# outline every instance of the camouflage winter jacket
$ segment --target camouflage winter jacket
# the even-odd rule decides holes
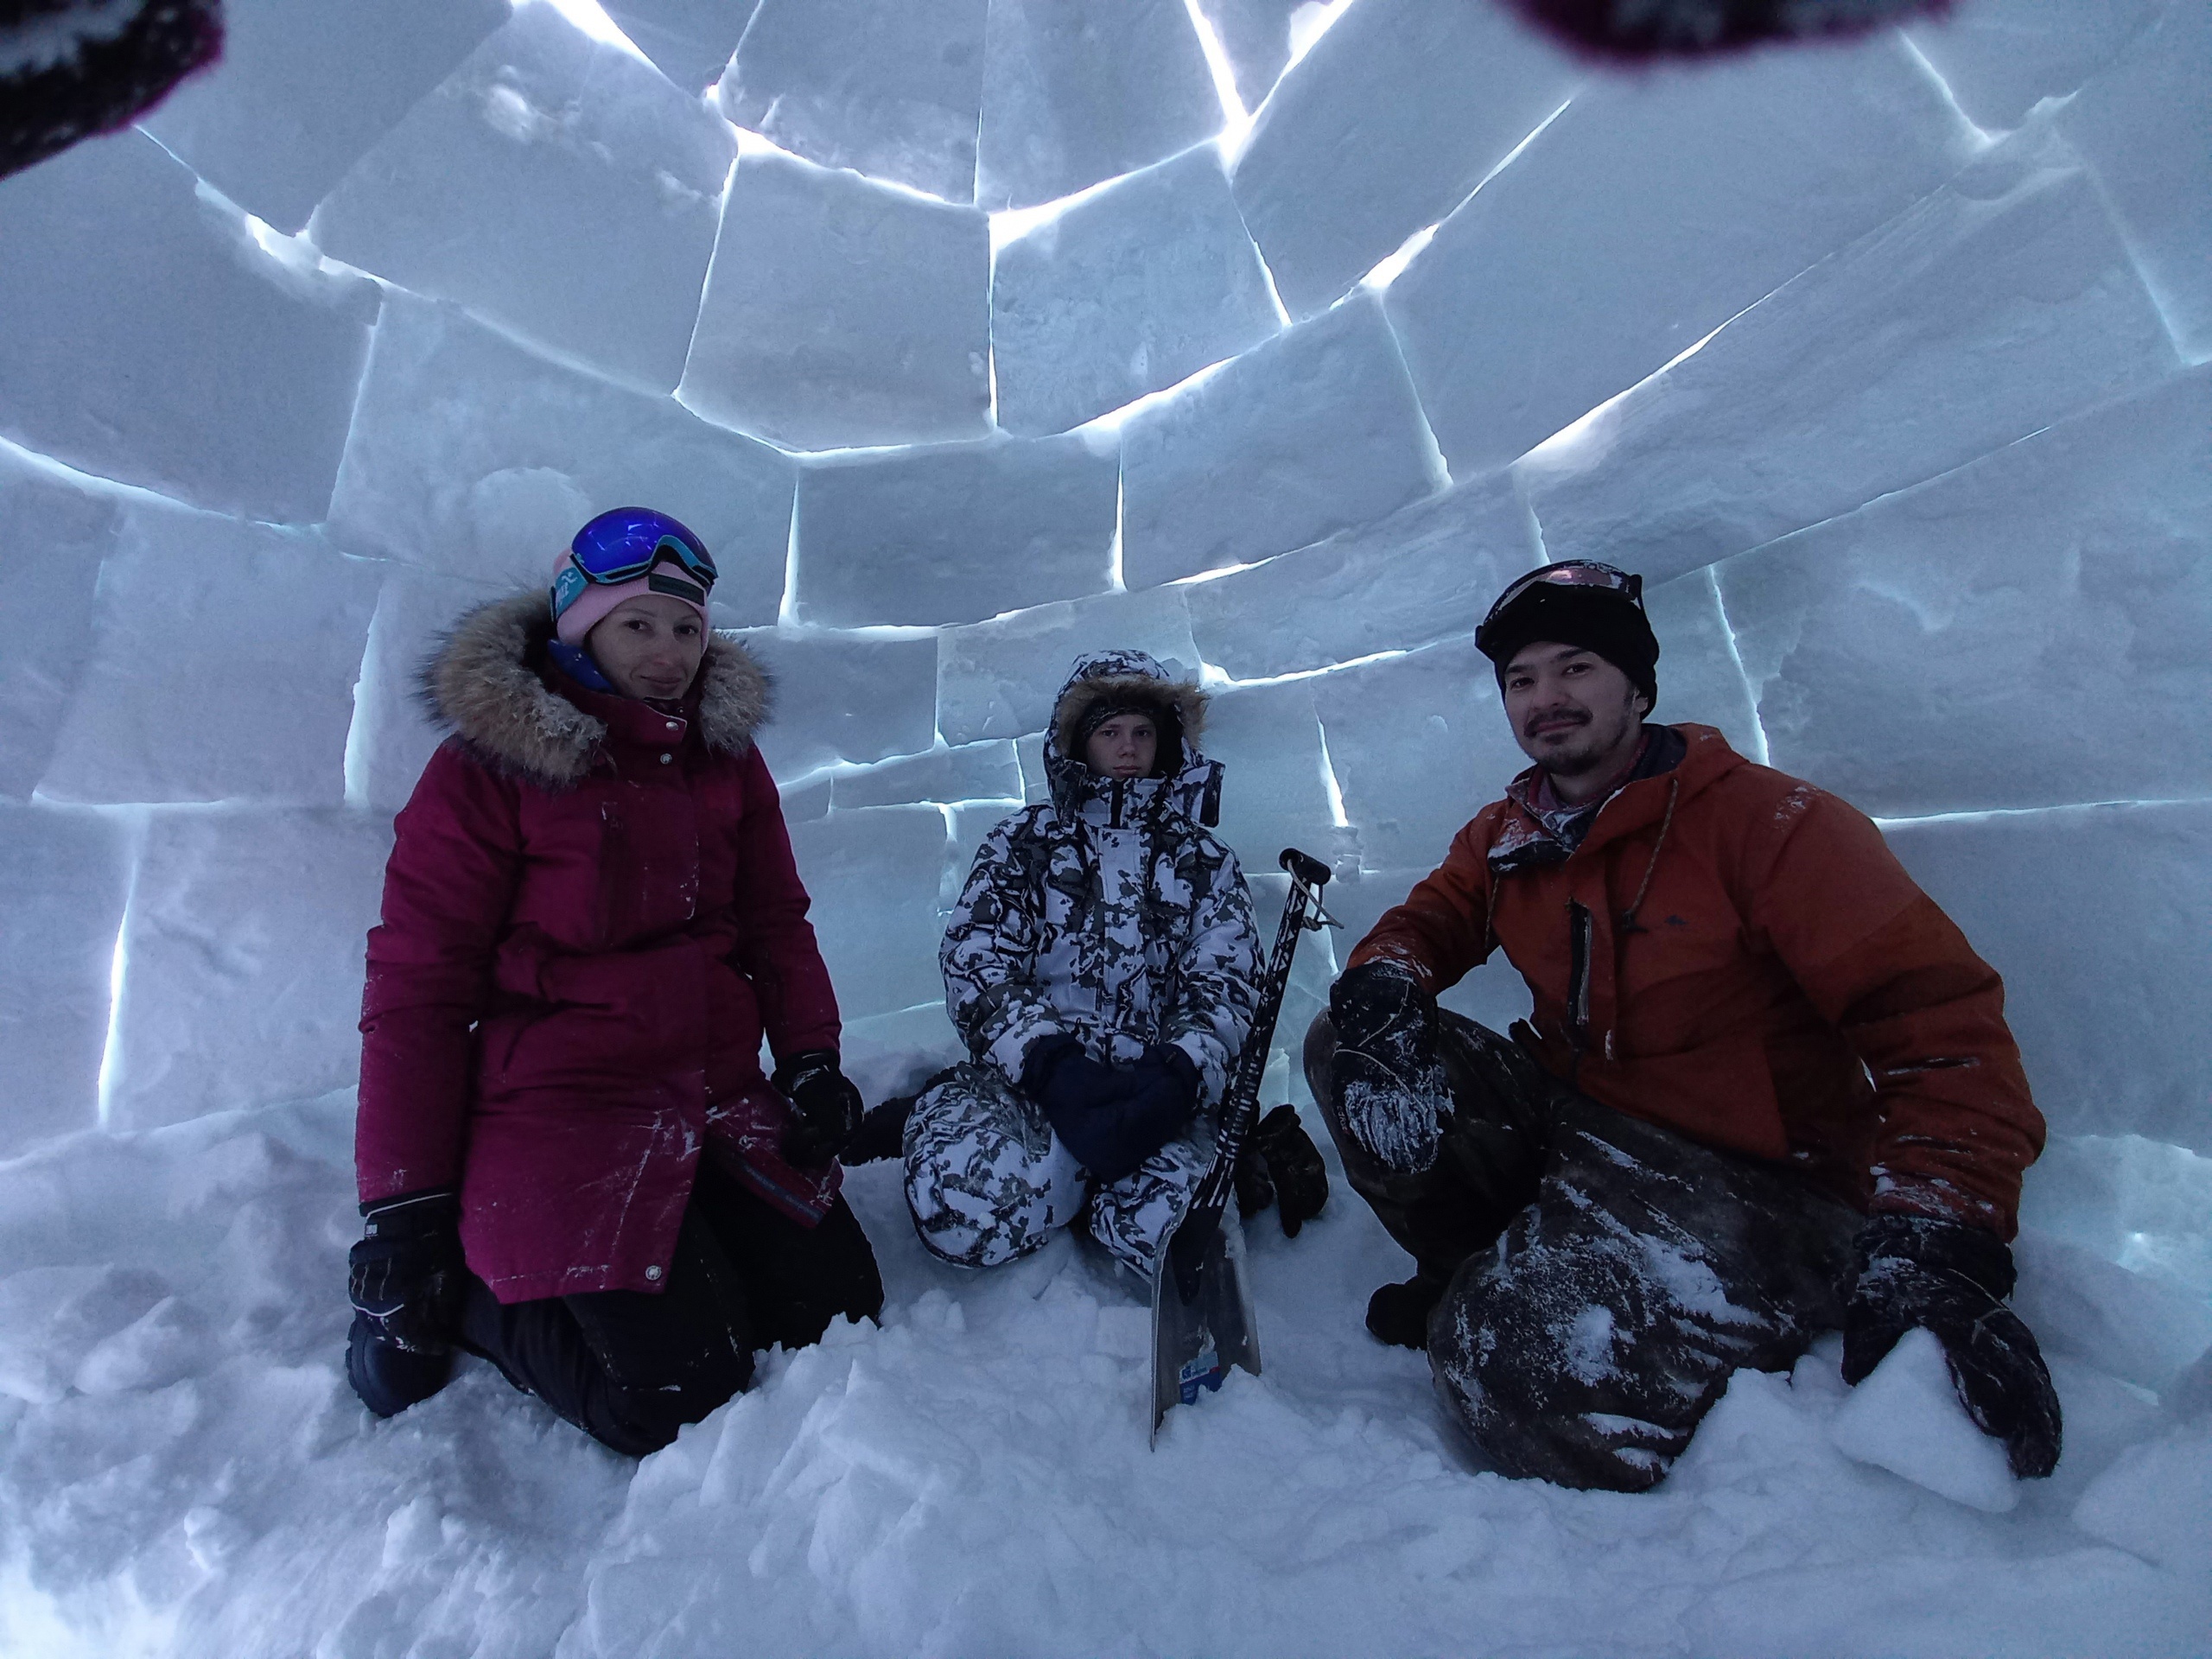
[[[980,848],[939,951],[950,1013],[973,1055],[1019,1084],[1026,1054],[1043,1038],[1076,1034],[1093,1058],[1125,1062],[1160,1042],[1179,1046],[1198,1067],[1204,1106],[1217,1103],[1255,1011],[1259,952],[1249,896],[1234,854],[1204,828],[1217,821],[1222,768],[1194,748],[1206,700],[1193,683],[1172,682],[1159,663],[1141,652],[1112,652],[1083,657],[1058,698],[1044,753],[1051,803],[1031,806],[1000,823]],[[1103,696],[1134,695],[1160,709],[1163,749],[1174,743],[1180,760],[1170,776],[1116,781],[1071,757],[1084,715]]]

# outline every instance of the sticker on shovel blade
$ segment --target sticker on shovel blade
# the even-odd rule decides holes
[[[1187,1406],[1195,1402],[1202,1388],[1211,1391],[1219,1391],[1225,1379],[1226,1369],[1218,1357],[1217,1348],[1209,1331],[1201,1329],[1201,1340],[1206,1344],[1198,1356],[1184,1363],[1179,1373],[1179,1394],[1180,1403]]]

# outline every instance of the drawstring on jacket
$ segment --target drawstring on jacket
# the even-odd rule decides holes
[[[1568,900],[1570,966],[1567,1014],[1570,1056],[1569,1081],[1578,1078],[1580,1060],[1587,1046],[1592,931],[1590,912],[1577,900]],[[1637,919],[1648,893],[1669,832],[1679,796],[1679,778],[1670,778],[1668,803],[1643,875],[1629,908],[1620,914],[1615,937],[1617,953],[1620,941],[1633,934],[1648,931]],[[1606,1060],[1614,1059],[1613,1028],[1608,1027],[1602,1046]],[[1491,925],[1486,917],[1486,939]]]
[[[1670,778],[1669,798],[1658,835],[1641,882],[1630,906],[1621,916],[1618,931],[1621,937],[1648,931],[1638,924],[1637,918],[1650,886],[1658,860],[1669,835],[1679,796],[1679,777]]]

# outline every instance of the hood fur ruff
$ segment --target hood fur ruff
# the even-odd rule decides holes
[[[422,674],[422,696],[435,724],[456,735],[499,768],[552,791],[572,787],[585,777],[607,726],[543,685],[536,669],[554,632],[543,594],[535,591],[486,604],[465,614],[433,654]],[[700,734],[712,750],[741,754],[768,715],[772,691],[766,672],[734,637],[710,632],[697,681]]]
[[[1172,681],[1156,660],[1136,652],[1101,653],[1079,662],[1075,675],[1064,685],[1054,708],[1052,739],[1060,753],[1072,757],[1082,753],[1077,736],[1085,714],[1109,696],[1173,708],[1179,721],[1186,753],[1195,750],[1204,730],[1205,713],[1210,699],[1195,680]]]

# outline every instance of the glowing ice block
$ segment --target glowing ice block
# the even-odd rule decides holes
[[[715,615],[720,626],[755,626],[774,620],[783,596],[795,467],[772,448],[711,424],[669,397],[632,391],[539,356],[450,306],[396,295],[380,324],[331,507],[330,534],[343,547],[473,580],[535,586],[550,582],[553,557],[588,518],[617,505],[647,505],[672,514],[700,535],[718,561]]]
[[[511,16],[503,0],[347,0],[341,5],[302,5],[296,0],[226,0],[222,56],[207,71],[189,77],[140,122],[162,144],[248,212],[289,234],[304,226],[315,206],[347,170]]]
[[[1596,556],[1662,580],[1822,521],[1955,467],[2097,402],[2156,382],[2178,365],[2165,329],[2088,179],[2044,132],[2025,132],[1913,208],[1807,272],[1726,326],[1700,351],[1607,405],[1588,423],[1516,462],[1553,557]]]
[[[762,0],[719,86],[719,102],[732,120],[824,167],[850,168],[957,202],[973,201],[983,71],[986,0],[912,0],[890,7],[872,0]]]
[[[344,798],[344,758],[357,678],[380,578],[374,565],[337,554],[319,532],[269,527],[164,505],[132,503],[124,508],[116,547],[100,575],[94,643],[39,790],[48,799],[91,804],[250,801],[281,804],[334,804]]]
[[[822,449],[979,436],[988,431],[988,226],[984,214],[766,150],[743,156],[732,177],[716,251],[680,391],[684,402],[712,419],[795,448]]]
[[[841,626],[966,623],[1023,607],[1104,590],[1110,582],[1117,483],[1114,452],[1076,436],[932,447],[902,454],[854,456],[810,464],[799,474],[794,601],[798,618],[807,623]]]
[[[160,491],[198,505],[274,521],[312,524],[325,516],[378,303],[376,289],[356,279],[327,280],[289,270],[260,251],[238,213],[200,197],[191,172],[136,131],[89,140],[0,184],[0,435],[87,472]]]
[[[1224,113],[1184,0],[992,0],[987,29],[976,200],[988,210],[1024,207],[1054,200],[1162,159],[1217,132]]]
[[[330,255],[421,293],[460,302],[531,340],[648,391],[671,391],[682,374],[735,143],[728,127],[701,104],[621,48],[588,39],[548,3],[525,4],[356,164],[315,213],[310,233]]]
[[[1129,587],[1145,586],[1287,552],[1386,514],[1441,485],[1428,435],[1394,340],[1376,302],[1363,297],[1275,337],[1154,406],[1139,411],[1123,426],[1123,570]]]
[[[998,423],[1009,432],[1033,434],[1063,431],[1177,382],[1273,335],[1281,327],[1263,268],[1229,191],[1215,147],[1205,145],[1111,184],[1040,227],[1001,247],[995,261],[991,297]]]

